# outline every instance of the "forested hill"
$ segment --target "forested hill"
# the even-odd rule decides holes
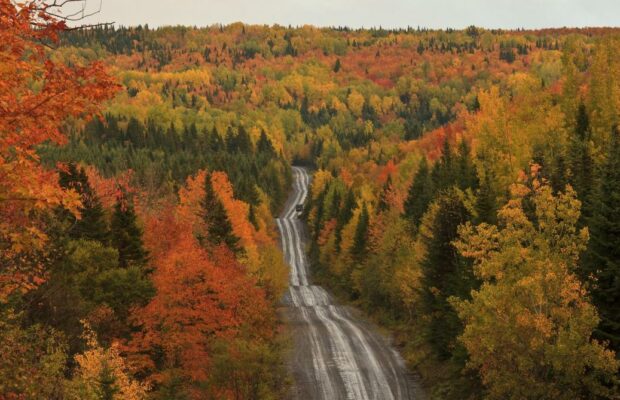
[[[8,27],[0,33],[0,51],[11,67],[0,69],[0,104],[13,117],[0,120],[1,141],[0,209],[0,337],[0,398],[117,399],[286,398],[287,385],[282,327],[276,310],[286,285],[286,271],[277,242],[273,216],[281,209],[291,186],[291,163],[310,165],[315,171],[303,216],[309,223],[311,270],[317,279],[367,311],[394,334],[409,367],[420,374],[432,399],[584,399],[617,397],[618,362],[614,351],[620,350],[620,234],[617,228],[620,210],[620,30],[603,28],[529,31],[404,29],[400,30],[231,25],[202,28],[102,28],[64,32],[61,26],[33,29],[37,13],[18,13],[8,0],[0,0]]]

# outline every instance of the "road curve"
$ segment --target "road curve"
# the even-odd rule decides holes
[[[289,290],[284,299],[287,306],[287,314],[294,342],[291,365],[294,381],[292,397],[299,400],[381,400],[422,399],[422,391],[407,371],[402,359],[385,338],[367,323],[356,319],[349,308],[335,304],[334,299],[321,287],[311,283],[305,251],[305,229],[295,210],[296,205],[304,203],[308,192],[310,177],[305,168],[293,167],[294,181],[293,190],[283,213],[276,221],[280,234],[285,258],[290,267]]]

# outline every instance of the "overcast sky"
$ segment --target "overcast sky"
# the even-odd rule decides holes
[[[490,28],[519,28],[605,26],[620,26],[620,0],[102,0],[102,8],[100,14],[89,18],[86,22],[113,21],[120,25],[134,25],[147,23],[151,26],[172,25],[192,25],[203,26],[215,23],[229,23],[238,21],[255,24],[303,25],[365,27],[403,27],[460,28],[472,25]],[[88,8],[97,8],[100,0],[88,0]]]

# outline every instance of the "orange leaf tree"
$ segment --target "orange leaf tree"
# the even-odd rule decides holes
[[[204,398],[207,390],[215,390],[212,385],[206,386],[212,371],[213,344],[244,338],[261,341],[273,336],[273,315],[263,290],[257,287],[254,280],[248,276],[231,251],[223,245],[208,250],[202,247],[194,235],[194,229],[200,217],[185,206],[169,207],[159,215],[147,217],[145,241],[152,257],[155,270],[152,277],[158,293],[149,304],[135,313],[134,322],[141,328],[133,337],[127,348],[135,367],[161,390],[170,389],[171,385],[181,385],[173,390],[180,390],[194,398]],[[225,392],[218,392],[217,398],[227,398]]]
[[[43,229],[38,217],[54,207],[62,205],[75,213],[79,204],[79,196],[73,191],[65,191],[59,187],[56,173],[44,169],[35,150],[36,146],[46,142],[61,144],[66,140],[60,129],[64,121],[70,117],[84,117],[96,112],[98,104],[111,97],[115,90],[116,85],[100,63],[72,67],[51,61],[48,56],[46,46],[56,41],[59,32],[66,28],[64,23],[47,14],[41,3],[32,1],[17,7],[11,0],[0,0],[0,108],[0,249],[3,255],[2,263],[4,268],[0,269],[0,298],[17,288],[23,288],[36,283],[32,278],[32,269],[24,271],[17,268],[21,255],[25,252],[42,247],[46,239]]]

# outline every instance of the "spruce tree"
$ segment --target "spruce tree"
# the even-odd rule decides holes
[[[208,138],[208,148],[212,153],[216,153],[221,151],[224,150],[225,146],[224,142],[222,138],[217,131],[215,127],[214,126]]]
[[[452,150],[449,141],[445,139],[442,150],[442,154],[438,161],[434,165],[431,173],[432,179],[437,190],[446,189],[450,187],[456,183],[455,174],[454,162]]]
[[[341,62],[339,58],[338,58],[335,63],[333,69],[334,72],[337,73],[340,71],[341,67]]]
[[[612,348],[616,351],[620,351],[620,138],[617,126],[613,132],[611,145],[603,171],[603,175],[593,214],[590,223],[590,239],[587,253],[584,258],[582,277],[590,281],[591,285],[590,291],[593,302],[597,308],[601,319],[599,326],[596,332],[601,339],[610,341]]]
[[[133,204],[126,194],[122,193],[117,199],[112,217],[111,226],[111,241],[114,247],[118,250],[119,260],[119,267],[125,268],[129,266],[144,266],[147,260],[148,254],[143,245],[141,228],[137,225],[137,218]]]
[[[259,228],[259,226],[256,214],[254,205],[250,204],[249,209],[248,216],[248,220],[253,226],[257,231]]]
[[[479,184],[476,169],[471,156],[470,148],[466,141],[462,140],[459,145],[457,156],[455,176],[457,186],[463,190],[469,188],[476,190]]]
[[[353,258],[357,263],[364,259],[367,252],[367,248],[369,221],[369,215],[366,204],[364,204],[361,210],[356,228],[351,249],[351,254]]]
[[[205,180],[205,196],[202,202],[203,217],[207,228],[207,236],[199,239],[208,243],[216,246],[224,244],[232,251],[237,254],[241,251],[239,244],[239,239],[233,232],[232,225],[229,219],[223,204],[216,194],[212,184],[211,173],[207,173]]]
[[[422,158],[420,164],[409,189],[407,198],[404,204],[404,212],[403,216],[408,222],[413,230],[415,231],[419,225],[422,217],[433,198],[435,192],[433,183],[426,158]]]
[[[592,198],[595,186],[594,183],[594,161],[591,152],[589,143],[591,138],[589,119],[585,105],[581,103],[578,108],[576,120],[576,126],[574,131],[570,138],[569,147],[569,165],[571,173],[571,177],[570,182],[577,193],[579,199],[582,203],[582,217],[580,221],[583,226],[590,217],[592,212]]]
[[[342,238],[342,231],[344,227],[351,219],[353,215],[353,211],[355,206],[355,196],[353,190],[349,189],[346,196],[345,200],[340,210],[336,221],[335,234],[335,247],[337,252],[339,252]]]
[[[451,296],[466,297],[474,285],[474,280],[471,263],[460,256],[452,244],[458,237],[457,227],[470,219],[470,215],[461,199],[458,189],[453,188],[440,195],[436,201],[437,207],[429,225],[430,235],[422,237],[426,248],[426,255],[422,262],[422,298],[423,304],[429,317],[428,326],[428,335],[429,341],[438,355],[443,358],[448,358],[452,353],[456,338],[460,332],[461,326],[455,311],[448,301]]]
[[[497,205],[496,198],[491,185],[491,179],[489,176],[489,172],[487,172],[484,177],[476,193],[476,200],[475,207],[477,214],[476,223],[481,223],[485,222],[491,224],[495,224],[497,220]]]
[[[59,182],[62,187],[66,189],[73,189],[80,195],[82,203],[80,210],[81,218],[72,222],[68,232],[70,238],[75,239],[85,239],[98,241],[103,243],[107,243],[109,239],[109,232],[106,221],[104,208],[99,199],[90,185],[88,178],[83,168],[78,168],[74,163],[70,163],[66,171],[59,171]],[[62,212],[68,218],[68,212]]]
[[[271,142],[267,136],[264,130],[261,130],[261,134],[257,143],[257,151],[258,153],[267,155],[271,156],[275,156],[275,150]]]

